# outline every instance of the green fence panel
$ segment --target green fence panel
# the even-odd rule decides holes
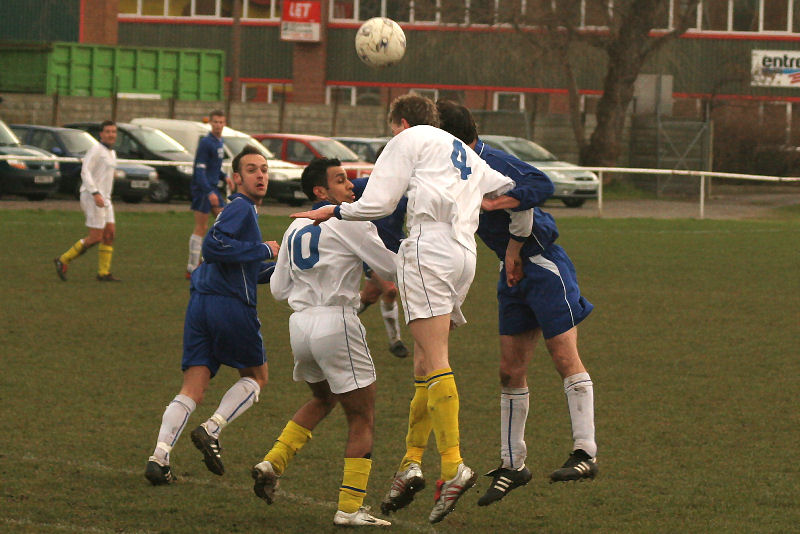
[[[0,63],[3,67],[0,77],[0,91],[36,93],[107,97],[117,93],[157,94],[162,98],[176,98],[186,100],[218,101],[224,99],[224,52],[217,50],[170,49],[147,47],[119,47],[71,43],[5,44],[0,44]]]

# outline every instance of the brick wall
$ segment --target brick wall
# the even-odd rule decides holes
[[[118,45],[118,28],[117,17],[119,0],[84,0],[84,4],[83,38],[82,42],[94,44],[113,45]]]

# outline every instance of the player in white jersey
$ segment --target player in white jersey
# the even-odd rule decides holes
[[[415,340],[414,355],[415,393],[410,406],[406,453],[381,508],[385,514],[405,507],[424,485],[420,464],[432,428],[441,458],[441,474],[429,520],[435,524],[453,510],[459,497],[474,484],[477,475],[462,462],[460,451],[458,418],[459,400],[447,350],[450,326],[465,323],[461,307],[474,276],[476,256],[475,234],[481,201],[485,195],[501,195],[513,187],[513,181],[492,169],[466,145],[450,134],[438,129],[438,113],[432,100],[412,94],[394,99],[389,114],[389,122],[394,135],[377,161],[363,195],[357,202],[334,207],[328,206],[292,216],[311,218],[318,223],[333,217],[349,220],[372,220],[391,214],[403,194],[408,197],[407,224],[409,235],[399,248],[397,278],[407,322]]]
[[[271,505],[278,481],[290,460],[311,437],[312,430],[340,402],[346,414],[349,430],[345,452],[343,477],[334,524],[350,526],[389,526],[389,522],[371,516],[363,506],[370,471],[374,429],[375,369],[366,343],[365,332],[357,314],[362,266],[365,262],[386,279],[395,278],[395,254],[385,247],[373,224],[366,222],[348,222],[335,220],[325,225],[316,225],[309,219],[296,219],[284,235],[275,270],[270,285],[274,298],[287,301],[294,311],[289,320],[291,346],[295,362],[293,376],[295,381],[306,381],[313,395],[292,417],[263,461],[255,466],[252,473],[255,494]],[[353,187],[338,159],[314,159],[302,173],[302,187],[307,196],[316,202],[315,207],[354,200]]]
[[[57,275],[63,281],[67,281],[66,275],[69,263],[99,242],[98,253],[98,271],[96,279],[102,282],[114,282],[120,280],[110,273],[115,235],[115,222],[114,209],[111,201],[116,163],[116,154],[113,148],[117,137],[117,127],[113,121],[107,120],[101,123],[100,142],[89,149],[84,156],[81,172],[80,203],[86,217],[86,225],[88,229],[88,235],[74,244],[71,248],[53,260]]]

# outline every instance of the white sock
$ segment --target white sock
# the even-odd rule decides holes
[[[238,380],[224,395],[214,415],[204,423],[206,429],[213,438],[218,439],[221,430],[259,400],[260,387],[254,379],[247,377],[243,377]]]
[[[393,343],[400,340],[401,338],[399,326],[399,314],[397,302],[395,301],[388,305],[383,301],[381,301],[380,306],[385,326],[390,343]]]
[[[200,262],[202,251],[202,245],[203,237],[198,235],[192,234],[189,240],[189,254],[187,268],[187,272],[192,272],[196,269]]]
[[[162,417],[162,421],[158,436],[158,441],[152,456],[163,465],[169,465],[170,460],[169,457],[171,450],[185,427],[189,417],[196,407],[196,402],[186,395],[178,394],[170,403],[166,408]]]
[[[501,451],[502,467],[509,469],[519,469],[525,464],[527,449],[524,439],[525,427],[529,409],[529,391],[528,387],[520,388],[513,388],[503,387],[501,393]]]
[[[593,383],[588,373],[584,372],[564,378],[564,389],[566,396],[571,420],[574,444],[572,450],[583,449],[590,457],[596,457],[597,449],[595,438],[593,392]]]

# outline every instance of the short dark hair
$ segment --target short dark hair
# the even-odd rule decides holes
[[[251,145],[245,145],[241,152],[235,156],[232,162],[232,168],[234,173],[238,173],[240,169],[240,162],[243,157],[247,155],[254,154],[261,155],[263,158],[263,153],[255,147]]]
[[[328,185],[327,176],[327,171],[330,167],[341,166],[341,160],[334,158],[326,158],[314,158],[303,171],[301,178],[302,190],[310,200],[317,200],[317,196],[313,192],[314,187],[321,186],[327,189]]]
[[[225,117],[225,113],[221,110],[217,109],[213,110],[209,113],[209,120],[214,117],[216,116],[221,117]]]
[[[465,143],[470,144],[478,138],[477,129],[474,119],[469,109],[462,105],[450,100],[438,100],[436,103],[440,118],[440,123],[439,128],[448,132]]]
[[[116,128],[116,124],[114,121],[110,120],[106,120],[100,123],[100,131],[102,131],[108,126],[115,126]]]
[[[399,124],[403,118],[408,122],[410,126],[423,125],[439,126],[439,116],[436,106],[432,100],[426,97],[418,95],[414,93],[410,93],[396,98],[391,104],[388,119],[390,123]]]

